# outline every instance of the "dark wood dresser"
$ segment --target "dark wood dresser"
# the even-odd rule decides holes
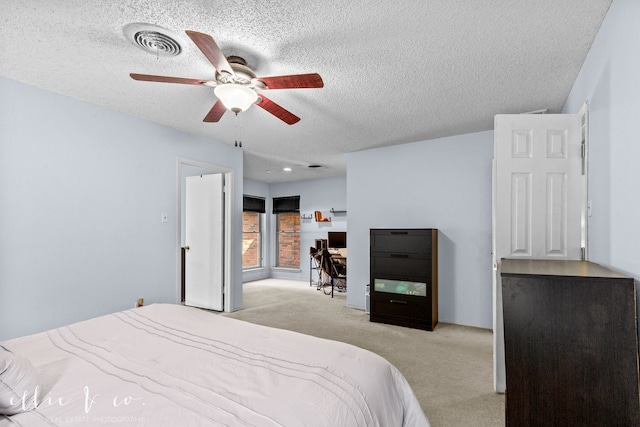
[[[438,252],[437,247],[438,229],[370,229],[370,321],[386,323],[428,330],[433,330],[438,322]]]
[[[506,426],[640,426],[640,412],[635,280],[596,264],[584,261],[560,261],[503,259],[500,266],[503,298],[506,371]]]

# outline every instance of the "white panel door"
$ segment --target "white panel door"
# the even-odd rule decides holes
[[[506,387],[500,270],[500,259],[505,258],[555,259],[581,260],[585,237],[586,187],[583,172],[583,114],[545,115],[519,114],[515,115],[499,115],[495,116],[493,224],[493,244],[494,276],[493,280],[494,310],[494,384],[497,392],[504,392]]]
[[[185,305],[220,311],[223,311],[223,294],[224,272],[223,268],[224,244],[224,213],[223,174],[209,174],[207,175],[186,177],[185,230],[185,247],[187,247],[185,263]]]

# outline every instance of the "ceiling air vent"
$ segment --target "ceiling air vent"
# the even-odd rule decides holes
[[[180,54],[182,50],[180,43],[176,40],[176,36],[172,35],[170,31],[164,28],[155,25],[142,23],[132,23],[126,25],[123,29],[125,35],[129,41],[138,47],[147,52],[157,56],[163,56],[167,57],[176,56]]]

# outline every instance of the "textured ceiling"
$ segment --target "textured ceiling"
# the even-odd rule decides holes
[[[295,2],[290,0],[251,1],[161,0],[0,0],[2,11],[0,18],[0,75],[9,78],[228,144],[241,139],[245,156],[245,177],[265,182],[280,182],[346,174],[346,152],[492,129],[494,114],[526,112],[543,109],[559,113],[612,0],[498,0],[396,1],[370,0],[349,2],[332,0]],[[255,105],[237,117],[227,111],[219,123],[201,122],[216,100],[211,87],[133,81],[130,72],[212,80],[214,69],[183,31],[194,30],[212,35],[225,54],[242,55],[258,76],[267,76],[318,72],[326,83],[322,89],[269,90],[269,98],[300,117],[301,121],[291,127]],[[169,58],[146,53],[124,37],[123,26],[137,22],[155,24],[175,34],[184,51],[179,56]],[[284,165],[294,168],[289,174],[282,171]],[[321,164],[323,168],[311,169],[308,164]]]

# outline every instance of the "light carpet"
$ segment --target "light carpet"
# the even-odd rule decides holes
[[[377,353],[396,366],[408,380],[433,427],[492,426],[503,426],[505,422],[505,406],[504,395],[493,392],[492,331],[484,329],[441,323],[432,332],[390,325],[369,322],[369,317],[364,311],[346,307],[346,293],[335,293],[334,299],[309,286],[310,282],[274,279],[267,279],[253,282],[244,283],[242,310],[223,315],[262,325],[286,329],[319,337],[348,343]]]

